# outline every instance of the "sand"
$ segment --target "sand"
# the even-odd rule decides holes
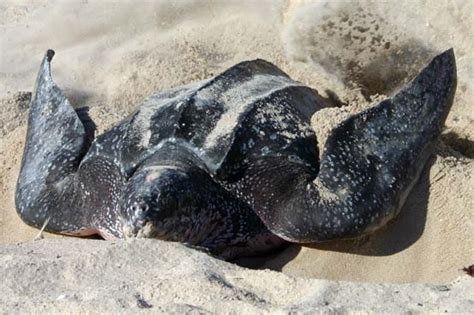
[[[395,285],[342,282],[313,279],[296,278],[269,270],[257,271],[241,268],[223,261],[212,259],[206,254],[179,244],[152,240],[110,242],[77,240],[45,240],[14,245],[5,245],[0,248],[0,271],[2,278],[0,285],[0,310],[6,314],[42,313],[47,314],[125,314],[138,312],[184,314],[315,314],[345,314],[366,313],[368,309],[373,313],[459,313],[472,309],[474,284],[471,278],[463,277],[442,285],[404,284]]]
[[[287,294],[295,283],[311,290],[308,299],[321,287],[352,288],[352,284],[302,279],[307,278],[366,282],[447,284],[462,276],[462,268],[474,262],[473,234],[474,194],[474,112],[472,108],[474,73],[473,39],[474,3],[470,1],[406,1],[249,1],[245,2],[153,1],[0,1],[0,244],[0,260],[9,262],[0,269],[1,275],[31,270],[40,265],[50,269],[42,279],[60,269],[76,270],[58,280],[51,280],[49,288],[39,286],[28,289],[27,282],[5,299],[8,311],[34,310],[57,311],[88,302],[97,306],[84,311],[105,310],[98,306],[99,296],[54,303],[52,294],[44,301],[18,302],[22,296],[43,290],[54,290],[56,285],[64,286],[61,290],[79,292],[80,288],[66,288],[68,282],[97,267],[97,261],[127,259],[122,247],[133,252],[131,244],[105,244],[68,238],[31,242],[38,232],[22,223],[15,213],[13,196],[26,132],[25,120],[30,94],[41,59],[46,49],[53,48],[57,54],[53,63],[53,76],[75,107],[88,106],[100,133],[133,110],[147,96],[159,90],[207,78],[242,60],[262,58],[274,63],[295,79],[316,89],[334,107],[317,113],[312,120],[321,148],[330,128],[349,115],[371,106],[399,88],[436,54],[450,47],[455,49],[458,71],[458,87],[452,110],[432,160],[411,194],[399,217],[371,236],[358,240],[303,246],[292,245],[281,253],[267,257],[240,261],[243,265],[278,270],[290,276],[268,271],[250,271],[225,264],[252,280],[269,294],[276,294],[269,279],[282,284],[282,294]],[[168,259],[195,254],[181,246],[146,242],[142,248],[150,253],[165,247]],[[52,257],[29,255],[26,248],[47,253],[68,252],[58,268],[51,261]],[[236,298],[215,308],[204,308],[217,312],[231,306],[238,310],[238,294],[228,293]],[[165,294],[180,296],[180,285],[166,285]],[[99,280],[119,284],[114,270]],[[276,297],[265,310],[287,309],[288,304],[275,304]],[[163,290],[150,279],[147,294]],[[157,297],[150,299],[164,311],[174,310],[156,302]],[[163,260],[159,257],[155,274],[159,276]],[[181,275],[170,273],[170,281],[178,279]],[[127,272],[124,281],[136,281]],[[206,263],[218,264],[213,258],[207,257]],[[74,249],[79,248],[86,256],[78,256]],[[412,285],[425,291],[432,287]],[[259,302],[244,310],[253,311]],[[108,245],[113,253],[102,252]],[[59,237],[45,233],[46,239]],[[198,268],[191,260],[188,268]],[[113,298],[102,307],[115,303]],[[98,284],[98,292],[107,285]],[[338,300],[339,307],[349,306]],[[311,307],[299,300],[296,304]],[[125,305],[136,303],[126,299]],[[25,276],[22,281],[34,280]],[[365,303],[362,309],[371,309]]]

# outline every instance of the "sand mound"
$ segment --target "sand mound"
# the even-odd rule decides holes
[[[295,278],[271,271],[252,271],[212,258],[206,254],[179,244],[150,240],[141,240],[114,242],[76,240],[46,240],[17,244],[5,245],[0,248],[0,272],[3,278],[0,284],[0,311],[7,313],[74,313],[79,314],[128,313],[146,310],[155,313],[188,313],[192,314],[217,313],[278,314],[314,312],[332,313],[339,312],[349,313],[369,310],[377,313],[424,312],[459,312],[468,310],[472,305],[474,282],[465,276],[445,285],[423,285],[419,284],[401,285],[368,284]]]

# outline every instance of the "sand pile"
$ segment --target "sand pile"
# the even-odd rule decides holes
[[[351,313],[370,310],[379,313],[419,312],[454,313],[469,310],[472,305],[472,293],[474,289],[474,282],[466,276],[444,285],[403,284],[399,285],[334,282],[324,280],[296,278],[272,271],[255,271],[242,268],[210,257],[206,254],[180,244],[150,240],[111,242],[92,240],[44,240],[22,244],[3,245],[0,249],[0,272],[3,278],[0,284],[0,310],[7,314],[18,313],[73,313],[77,314],[134,313],[140,310],[155,313],[217,314],[240,313],[250,314],[326,313]]]
[[[474,187],[474,112],[472,108],[474,73],[473,34],[474,5],[472,1],[373,1],[261,1],[257,2],[147,1],[71,1],[52,4],[45,1],[2,1],[0,7],[0,244],[32,240],[38,232],[23,224],[15,213],[13,198],[26,131],[25,120],[30,94],[41,59],[46,49],[53,48],[57,53],[52,67],[55,80],[75,106],[88,106],[100,133],[133,110],[145,97],[158,90],[207,78],[242,60],[262,58],[274,63],[294,78],[316,89],[335,107],[317,113],[312,120],[321,146],[330,127],[349,115],[373,104],[393,92],[409,79],[438,52],[454,47],[458,69],[458,88],[453,107],[430,167],[426,169],[398,218],[376,233],[363,239],[307,246],[291,246],[282,253],[261,259],[245,260],[241,264],[271,268],[292,275],[340,280],[447,283],[462,275],[461,269],[474,261],[473,235]],[[208,310],[223,310],[224,305],[248,305],[250,312],[260,305],[286,309],[294,304],[323,306],[323,300],[311,301],[321,292],[331,292],[336,306],[350,305],[334,296],[338,290],[356,290],[359,285],[302,280],[267,271],[248,271],[225,264],[227,272],[264,279],[259,290],[274,286],[270,279],[281,284],[281,293],[267,291],[272,298],[257,294],[253,303],[245,304],[255,297],[246,291],[233,291],[218,277],[217,284],[203,278],[204,272],[222,264],[207,257],[206,264],[216,264],[203,271],[193,264],[203,257],[179,246],[157,243],[109,244],[70,239],[19,245],[0,245],[1,260],[6,262],[0,274],[22,274],[22,270],[43,271],[34,277],[22,279],[40,285],[29,288],[25,282],[5,300],[9,310],[41,306],[48,310],[57,310],[87,301],[101,310],[117,301],[112,299],[100,306],[99,292],[111,281],[118,286],[138,278],[127,255],[136,253],[133,245],[150,252],[140,257],[143,263],[156,265],[156,278],[177,257],[190,255],[187,268],[196,272],[196,281],[225,291],[234,298]],[[128,268],[119,280],[120,271],[111,268],[93,297],[68,295],[65,279],[73,283],[111,257]],[[51,280],[51,295],[44,293],[45,303],[19,301],[23,294],[34,294],[51,276],[64,269],[69,270],[59,282]],[[142,284],[148,287],[145,300],[173,311],[173,306],[158,303],[161,286],[150,281]],[[170,295],[180,296],[179,275],[170,270],[165,283]],[[286,295],[300,285],[303,289],[296,290],[309,298],[279,303],[277,298]],[[360,285],[361,290],[383,290],[396,287]],[[123,305],[135,305],[134,293],[128,292]],[[166,257],[145,261],[162,250],[166,250]],[[414,286],[418,290],[431,296],[431,287]],[[31,254],[36,251],[56,254],[51,257]],[[406,296],[392,303],[406,303],[411,297]],[[86,255],[74,256],[75,247]],[[94,287],[90,279],[80,285]],[[56,255],[69,258],[55,262]],[[64,294],[69,297],[50,302]]]

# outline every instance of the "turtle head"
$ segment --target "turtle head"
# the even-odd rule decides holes
[[[179,141],[166,141],[158,146],[155,152],[148,157],[135,171],[129,180],[122,194],[122,199],[119,204],[123,227],[124,237],[154,238],[195,244],[200,242],[215,230],[214,225],[222,225],[222,209],[230,209],[234,205],[226,204],[226,193],[223,188],[212,179],[207,168],[202,161],[188,145]]]
[[[190,224],[190,218],[202,210],[202,195],[196,191],[196,182],[192,174],[181,168],[174,166],[149,166],[142,169],[131,178],[124,192],[121,213],[124,237],[155,238],[174,241],[185,241],[185,237],[189,234]]]

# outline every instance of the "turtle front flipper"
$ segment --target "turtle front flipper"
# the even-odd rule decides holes
[[[87,235],[85,234],[95,234],[95,230],[89,226],[82,210],[81,188],[75,179],[78,167],[91,142],[91,133],[87,132],[82,121],[70,104],[63,93],[52,80],[50,69],[50,64],[54,54],[54,50],[47,50],[41,65],[30,105],[27,134],[20,174],[18,179],[15,199],[17,211],[24,222],[40,229],[45,224],[45,230],[58,233]],[[90,121],[85,123],[91,125]]]
[[[268,177],[279,174],[274,183],[269,192],[281,191],[271,202],[257,200],[255,209],[270,230],[285,239],[296,242],[314,242],[340,238],[350,238],[368,233],[376,229],[397,215],[427,162],[451,107],[456,87],[456,69],[453,51],[449,50],[438,56],[411,82],[392,97],[383,101],[376,106],[347,119],[332,131],[326,143],[318,175],[315,180],[302,167],[286,161],[275,161],[266,163],[264,159],[250,171],[254,174],[259,172],[268,173]],[[265,196],[265,192],[259,191],[259,194]],[[266,168],[270,164],[272,168]]]

